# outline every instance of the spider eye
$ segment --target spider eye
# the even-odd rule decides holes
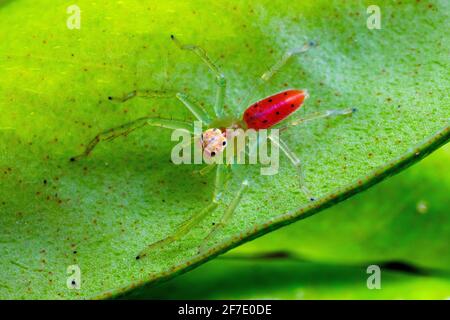
[[[227,145],[226,144],[226,141],[223,141],[223,146]]]
[[[215,152],[211,152],[211,157],[213,157],[217,154]]]

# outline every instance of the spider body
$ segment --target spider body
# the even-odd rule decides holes
[[[213,108],[215,117],[211,118],[209,112],[189,98],[186,94],[179,92],[175,96],[192,114],[199,121],[208,128],[199,136],[199,142],[204,153],[209,157],[215,157],[225,149],[233,137],[227,135],[228,129],[252,129],[257,131],[269,128],[277,128],[284,129],[317,119],[335,116],[352,114],[356,109],[352,108],[328,110],[321,111],[309,114],[301,118],[292,117],[293,113],[301,107],[308,96],[307,91],[294,89],[286,90],[263,99],[252,104],[238,117],[228,114],[225,109],[226,78],[201,47],[194,45],[183,45],[172,35],[171,40],[181,49],[195,53],[215,76],[217,89],[215,102]],[[139,253],[136,259],[143,257],[155,249],[163,247],[181,238],[208,215],[215,211],[222,199],[222,194],[226,188],[226,179],[232,175],[227,174],[227,170],[232,169],[231,165],[219,163],[220,164],[210,164],[198,172],[203,175],[216,168],[211,203],[201,210],[197,210],[190,218],[180,225],[176,231],[165,238],[152,243]],[[148,116],[102,132],[96,135],[87,145],[83,153],[69,160],[75,161],[89,155],[98,143],[104,141],[110,141],[120,136],[126,136],[133,131],[148,126],[171,129],[179,129],[196,135],[191,122]],[[249,185],[249,180],[245,178],[219,221],[205,238],[199,249],[200,252],[204,250],[207,243],[213,235],[226,225],[227,221],[231,218]],[[279,140],[268,137],[289,160],[297,172],[299,186],[309,200],[314,200],[304,182],[304,178],[300,159],[280,137]],[[277,63],[260,77],[258,85],[264,84],[283,67],[293,55],[305,53],[312,47],[316,46],[315,42],[308,42],[302,47],[286,52]],[[173,97],[173,95],[165,95],[160,92],[149,90],[135,90],[119,98],[108,97],[108,99],[123,102],[136,97],[153,98]],[[251,149],[249,154],[255,154],[256,149]]]
[[[258,130],[270,128],[284,120],[301,107],[304,102],[309,96],[306,90],[289,89],[262,99],[249,106],[243,113],[242,119],[225,118],[223,119],[218,118],[212,125],[218,127],[209,128],[203,132],[200,140],[201,146],[206,157],[214,157],[220,153],[226,148],[227,140],[226,129],[230,128],[235,129],[239,128],[244,129],[253,129]]]
[[[255,129],[257,130],[270,128],[287,118],[300,107],[308,96],[307,90],[299,90],[291,89],[272,95],[255,103],[246,109],[243,115],[243,119],[247,126],[247,128]]]

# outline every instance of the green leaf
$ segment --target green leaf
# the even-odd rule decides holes
[[[307,1],[288,4],[284,1],[241,2],[234,4],[225,2],[179,1],[147,2],[138,1],[93,3],[89,1],[76,1],[81,10],[81,30],[67,28],[67,2],[50,0],[35,2],[19,0],[0,2],[0,139],[0,227],[0,298],[79,298],[108,296],[147,282],[159,281],[177,275],[243,242],[286,224],[311,215],[360,191],[415,162],[447,141],[449,137],[449,35],[443,31],[448,23],[448,2],[444,0],[429,3],[381,1],[382,30],[369,30],[366,26],[366,5],[356,1]],[[197,57],[173,47],[168,37],[173,33],[185,43],[195,43],[204,47],[228,77],[227,109],[243,112],[242,98],[250,94],[255,100],[288,87],[307,88],[311,95],[302,112],[306,113],[330,108],[357,107],[359,111],[352,117],[319,121],[286,131],[284,137],[303,162],[307,185],[318,199],[310,204],[298,189],[294,170],[286,159],[282,157],[278,176],[261,176],[257,166],[244,166],[232,179],[223,200],[228,204],[243,177],[251,178],[251,189],[244,197],[232,221],[214,240],[208,253],[196,255],[197,246],[224,209],[224,205],[180,241],[137,262],[133,257],[145,246],[170,234],[179,224],[208,203],[212,190],[212,178],[191,175],[199,166],[175,166],[170,161],[170,132],[151,128],[136,131],[128,137],[100,145],[88,159],[75,163],[67,162],[98,132],[146,115],[192,120],[192,116],[174,99],[154,100],[135,99],[122,104],[109,102],[108,96],[124,94],[138,88],[189,92],[210,110],[214,97],[214,79]],[[267,87],[254,88],[255,80],[287,50],[303,44],[308,39],[318,40],[321,46],[292,61]],[[67,289],[67,267],[76,264],[81,270],[81,290]]]
[[[448,239],[450,234],[448,210],[450,206],[450,199],[448,195],[450,188],[450,173],[447,166],[450,161],[450,144],[447,144],[423,161],[395,177],[376,186],[301,223],[296,223],[246,244],[230,252],[233,257],[239,256],[258,255],[280,252],[310,260],[346,264],[365,264],[373,262],[386,262],[399,261],[423,268],[443,269],[448,271],[450,267],[450,254],[448,250]]]
[[[368,289],[367,280],[374,272],[367,273],[367,267],[300,262],[293,259],[270,260],[264,259],[224,259],[218,258],[189,273],[157,286],[145,286],[120,297],[124,299],[292,299],[296,300],[307,299],[442,299],[448,299],[450,288],[450,277],[445,274],[426,275],[409,273],[381,268],[380,289]]]

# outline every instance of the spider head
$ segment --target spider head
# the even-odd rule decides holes
[[[211,128],[203,132],[201,136],[200,141],[204,155],[208,157],[213,158],[219,154],[225,149],[227,142],[226,134],[219,129],[215,128]]]

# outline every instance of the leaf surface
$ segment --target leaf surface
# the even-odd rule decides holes
[[[187,270],[249,239],[322,210],[407,167],[447,141],[449,137],[449,58],[448,1],[434,1],[430,3],[380,1],[383,22],[381,31],[366,28],[366,4],[355,1],[299,1],[293,4],[282,1],[246,1],[238,3],[195,1],[130,1],[106,2],[76,1],[81,10],[81,29],[68,29],[67,2],[46,0],[37,2],[18,0],[0,2],[0,166],[2,176],[0,182],[0,298],[73,298],[106,297],[129,289],[139,284],[167,279]],[[311,96],[301,112],[305,113],[332,108],[357,107],[359,112],[351,117],[319,121],[287,130],[284,138],[302,160],[308,186],[318,200],[310,204],[297,187],[295,171],[286,158],[281,158],[279,175],[261,177],[258,166],[244,166],[234,175],[224,196],[224,204],[229,203],[242,179],[249,177],[251,186],[230,223],[211,243],[211,250],[199,256],[196,251],[205,234],[225,209],[224,205],[181,240],[139,262],[134,260],[135,255],[148,244],[167,236],[183,221],[207,204],[212,192],[212,176],[200,177],[191,174],[200,166],[175,166],[170,162],[171,132],[153,128],[139,130],[122,139],[100,145],[88,159],[70,164],[68,159],[82,151],[86,143],[99,132],[146,115],[169,117],[190,121],[195,119],[174,99],[152,100],[135,99],[122,104],[109,102],[108,96],[118,96],[138,88],[190,93],[211,112],[215,88],[212,76],[198,58],[173,46],[168,36],[173,33],[184,42],[202,45],[228,78],[227,109],[242,114],[244,97],[260,98],[288,87],[309,89]],[[319,47],[294,60],[266,86],[254,88],[255,80],[287,50],[301,45],[308,39],[319,40]],[[67,267],[76,264],[81,270],[81,290],[67,289]]]

